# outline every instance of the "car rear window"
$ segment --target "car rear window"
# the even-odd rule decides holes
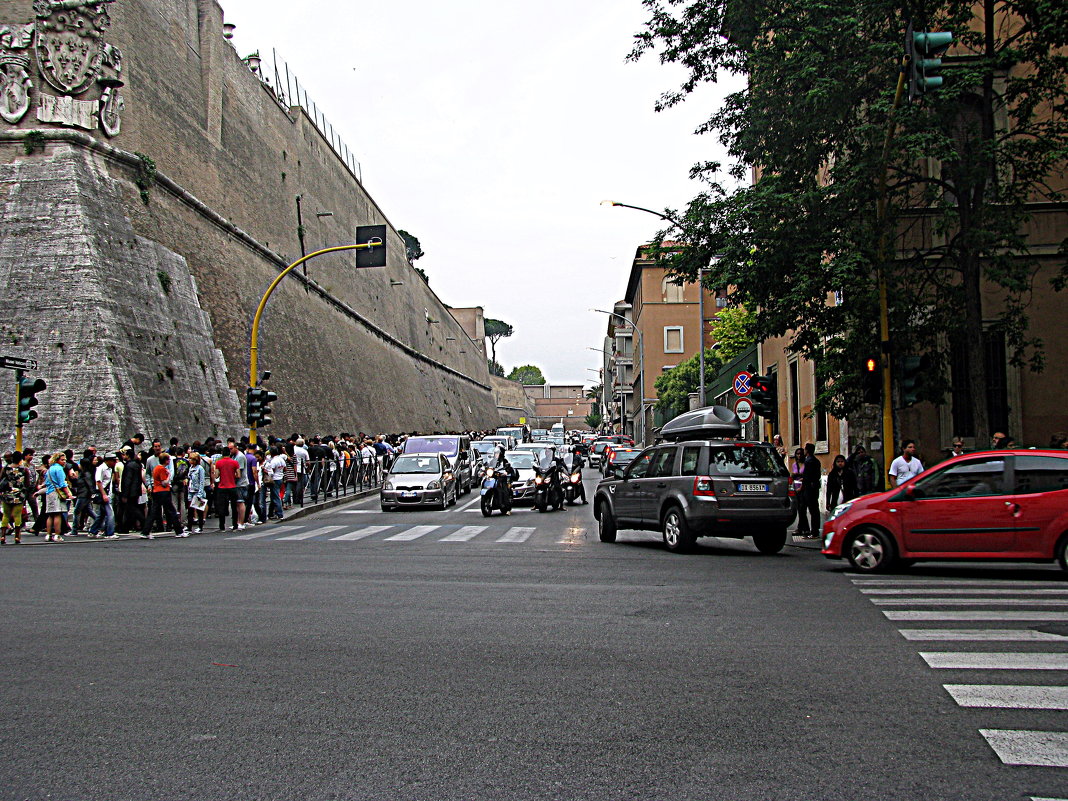
[[[411,437],[405,442],[404,451],[410,453],[442,453],[448,456],[456,456],[459,448],[459,438],[455,437]]]
[[[787,471],[771,447],[751,446],[712,446],[709,452],[709,474],[737,477],[759,477],[764,478],[787,477]]]

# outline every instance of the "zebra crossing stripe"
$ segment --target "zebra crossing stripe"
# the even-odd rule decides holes
[[[1025,709],[1068,710],[1068,687],[1060,686],[947,684],[943,687],[961,707]]]
[[[325,526],[308,531],[302,532],[288,536],[278,538],[278,541],[303,540],[332,532],[345,527],[338,525],[332,525],[330,526]]]
[[[899,633],[907,640],[918,641],[930,641],[934,640],[949,641],[1054,641],[1068,643],[1068,637],[1061,635],[1029,629],[899,629]]]
[[[982,735],[1004,764],[1051,767],[1068,767],[1068,732],[989,729],[979,729]]]
[[[389,530],[393,526],[367,526],[336,537],[330,538],[330,541],[351,541],[358,540]]]
[[[246,534],[229,537],[227,541],[234,540],[251,540],[277,534],[279,530],[275,528],[266,528]],[[288,527],[283,530],[295,530],[301,527]]]
[[[425,525],[423,526],[414,526],[393,536],[385,538],[385,541],[412,541],[440,528],[442,526],[434,525]]]
[[[521,543],[526,541],[531,535],[535,531],[535,527],[512,527],[501,537],[495,541],[499,543]]]
[[[1009,669],[1014,670],[1068,670],[1068,653],[1013,653],[991,652],[986,653],[976,652],[919,652],[921,656],[932,669],[968,669],[991,670]]]
[[[861,594],[882,596],[913,595],[928,593],[937,593],[948,596],[998,596],[1002,595],[1011,596],[1029,596],[1068,595],[1068,588],[1049,589],[1009,588],[953,588],[949,587],[941,588],[884,588],[860,589]]]
[[[900,605],[917,606],[952,605],[957,606],[1068,606],[1068,598],[964,598],[948,597],[946,598],[868,598],[872,603],[878,606]]]
[[[489,527],[487,526],[464,526],[456,531],[440,539],[439,541],[446,542],[464,542],[468,541],[484,531]]]
[[[883,615],[890,621],[996,621],[1035,622],[1068,622],[1068,612],[1059,611],[967,610],[934,611],[920,610],[907,610],[899,611],[883,610]]]

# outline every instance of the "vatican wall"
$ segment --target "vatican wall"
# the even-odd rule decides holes
[[[241,429],[239,398],[247,382],[251,317],[264,290],[284,266],[300,255],[297,212],[299,195],[306,249],[353,242],[357,225],[386,225],[387,266],[356,270],[353,252],[321,256],[282,281],[261,320],[259,367],[273,371],[275,433],[351,430],[443,430],[488,427],[498,419],[484,354],[405,258],[403,241],[354,173],[300,107],[291,107],[240,58],[223,34],[223,12],[217,3],[200,0],[124,0],[82,4],[80,11],[16,0],[0,9],[0,69],[11,91],[0,108],[0,192],[4,202],[0,255],[5,353],[37,358],[51,389],[41,395],[41,419],[26,428],[28,443],[49,446],[139,430],[192,437]],[[100,48],[93,79],[80,87],[87,64],[65,65],[55,44],[64,34],[61,13],[111,19],[90,48]],[[73,402],[90,386],[109,411]],[[40,315],[58,315],[55,325],[39,326]],[[14,400],[0,395],[0,416]],[[93,376],[87,385],[70,376]]]

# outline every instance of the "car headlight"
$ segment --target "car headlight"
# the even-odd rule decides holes
[[[827,533],[824,538],[823,543],[823,548],[826,549],[830,548],[831,542],[833,538],[834,534],[833,530]]]
[[[394,489],[392,482],[387,480],[383,485],[383,489],[387,491],[393,491]]]
[[[442,482],[439,480],[435,480],[430,482],[426,485],[426,489],[431,490],[436,490],[442,488]]]
[[[828,523],[829,522],[843,515],[850,510],[853,504],[852,502],[846,502],[835,507],[827,519]]]

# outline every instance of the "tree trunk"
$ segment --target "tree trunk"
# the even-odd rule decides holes
[[[977,448],[986,447],[991,435],[987,399],[987,376],[983,332],[983,318],[981,288],[982,280],[982,269],[979,254],[970,250],[961,254],[961,262],[965,307],[965,324],[964,337],[967,360],[967,381],[971,389],[970,396]]]

